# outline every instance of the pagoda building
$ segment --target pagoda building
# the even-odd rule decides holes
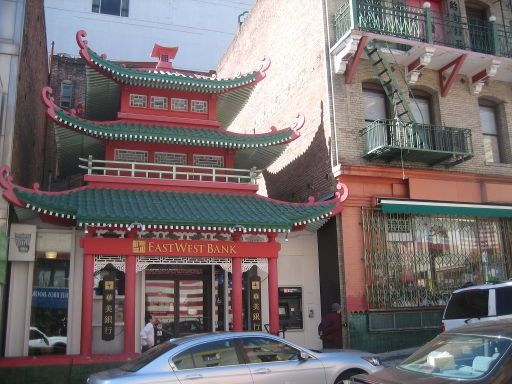
[[[8,168],[2,167],[0,178],[4,198],[16,206],[36,211],[43,222],[80,229],[80,262],[70,280],[81,281],[81,293],[78,288],[69,294],[69,301],[80,302],[80,336],[79,347],[80,355],[138,352],[140,327],[146,312],[158,317],[157,339],[218,330],[267,330],[274,334],[279,334],[278,259],[281,247],[278,236],[320,225],[340,211],[348,193],[347,188],[340,183],[333,199],[300,203],[278,201],[258,194],[258,180],[262,170],[273,162],[291,142],[299,138],[304,117],[300,114],[289,127],[282,129],[271,128],[267,134],[239,134],[224,130],[236,109],[264,77],[271,62],[264,60],[258,70],[222,80],[214,75],[174,69],[171,62],[179,49],[155,45],[151,55],[159,60],[155,68],[136,67],[111,61],[89,48],[85,31],[78,31],[77,37],[80,53],[89,69],[117,84],[120,90],[117,119],[110,121],[87,120],[73,110],[65,110],[55,104],[52,88],[45,87],[41,93],[48,117],[61,127],[99,140],[104,156],[80,158],[80,167],[84,172],[82,186],[59,192],[41,191],[38,186],[26,188],[13,184]],[[261,307],[268,308],[268,327],[262,322]],[[268,292],[263,294],[261,276],[265,276]]]

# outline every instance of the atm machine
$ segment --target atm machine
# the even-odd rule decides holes
[[[279,311],[280,329],[282,330],[303,329],[302,295],[302,287],[279,287]]]

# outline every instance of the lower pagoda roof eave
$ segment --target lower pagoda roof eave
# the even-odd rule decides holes
[[[15,204],[35,210],[41,214],[64,219],[74,219],[78,225],[87,225],[101,227],[124,227],[136,222],[144,225],[151,229],[180,229],[224,231],[235,226],[241,228],[245,232],[286,232],[328,218],[341,210],[341,203],[347,198],[348,192],[345,185],[339,185],[339,190],[343,189],[343,193],[338,192],[335,198],[326,202],[288,203],[271,199],[257,195],[246,195],[232,194],[165,191],[97,188],[87,186],[64,192],[45,192],[13,185],[6,173],[6,166],[1,169],[0,185],[4,188],[4,197]]]

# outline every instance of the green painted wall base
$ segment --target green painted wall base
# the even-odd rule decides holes
[[[10,384],[14,383],[19,384],[84,384],[87,378],[90,374],[104,370],[121,366],[125,362],[115,362],[117,363],[101,364],[63,365],[47,366],[27,366],[12,368],[0,368],[0,384]]]
[[[440,328],[426,328],[402,329],[379,331],[371,331],[369,328],[369,313],[351,313],[349,316],[349,324],[351,348],[361,350],[377,353],[392,351],[420,346],[429,341],[440,333]]]

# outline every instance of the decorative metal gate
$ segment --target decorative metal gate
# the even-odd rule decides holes
[[[480,283],[505,280],[509,278],[512,272],[512,219],[445,216],[419,216],[400,214],[384,214],[380,210],[364,208],[362,213],[363,225],[364,254],[367,300],[370,309],[382,309],[416,307],[440,306],[445,304],[451,291],[467,283]]]

